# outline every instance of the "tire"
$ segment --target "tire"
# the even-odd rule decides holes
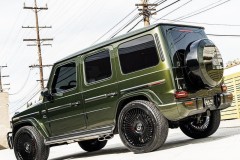
[[[103,141],[99,141],[98,139],[92,139],[90,140],[82,141],[78,142],[80,147],[84,150],[88,152],[91,152],[100,150],[105,147],[106,143],[107,145],[107,140]]]
[[[168,133],[168,122],[166,118],[160,113],[153,103],[146,101],[141,100],[137,100],[129,103],[124,107],[119,116],[118,127],[120,137],[125,146],[131,151],[135,153],[144,153],[153,151],[159,148],[163,145],[166,140]]]
[[[17,159],[18,160],[47,160],[49,155],[49,146],[46,146],[44,143],[44,139],[40,133],[33,127],[31,126],[27,126],[20,128],[16,133],[14,137],[14,152]]]
[[[201,121],[198,125],[196,119],[192,119],[187,121],[185,121],[180,124],[180,128],[184,134],[192,138],[196,139],[205,138],[215,133],[217,130],[220,124],[221,119],[220,110],[210,111],[210,116],[201,117]]]

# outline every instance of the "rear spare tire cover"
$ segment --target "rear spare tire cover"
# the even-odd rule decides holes
[[[220,84],[221,81],[223,76],[223,62],[222,57],[218,49],[213,42],[208,39],[200,39],[190,44],[186,51],[188,51],[186,56],[185,63],[187,67],[187,74],[191,82],[199,87],[204,88],[214,87]]]

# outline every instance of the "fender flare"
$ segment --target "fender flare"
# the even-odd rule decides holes
[[[48,136],[49,138],[49,134],[44,126],[45,125],[40,125],[43,123],[41,123],[34,118],[27,118],[29,119],[24,119],[17,122],[13,124],[13,130],[12,128],[13,134],[13,138],[14,136],[18,129],[19,130],[21,127],[26,126],[30,126],[28,125],[35,127],[40,134],[45,138],[43,139],[47,139]]]

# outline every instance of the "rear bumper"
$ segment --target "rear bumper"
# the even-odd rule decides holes
[[[181,101],[183,102],[178,102],[178,110],[181,117],[181,119],[189,116],[206,112],[208,110],[222,110],[227,108],[230,107],[233,99],[233,97],[232,93],[219,93],[221,94],[217,94],[212,97],[198,98],[193,98],[189,100]],[[208,98],[213,99],[214,103],[211,105],[207,106],[205,102],[206,98]]]
[[[13,141],[12,132],[8,132],[7,135],[7,139],[9,148],[12,149],[13,149]]]

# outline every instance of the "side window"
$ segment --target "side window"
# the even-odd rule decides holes
[[[133,72],[147,68],[157,65],[159,62],[158,54],[157,51],[153,37],[154,36],[148,35],[147,36],[141,37],[128,42],[124,43],[119,46],[118,50],[122,72],[125,74]]]
[[[68,63],[70,64],[66,64],[57,68],[55,73],[52,85],[52,93],[56,93],[65,91],[73,88],[76,87],[77,82],[76,75],[76,64],[74,63]]]
[[[86,80],[89,84],[90,83],[104,79],[105,79],[110,77],[112,73],[111,69],[111,65],[109,51],[104,51],[90,56],[85,59],[85,68]]]

